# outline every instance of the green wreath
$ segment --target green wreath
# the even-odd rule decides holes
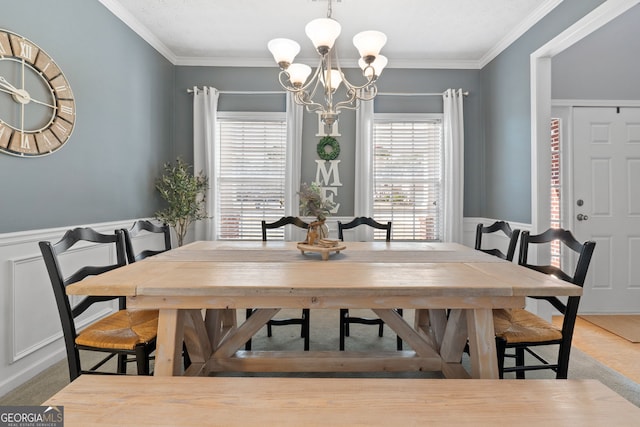
[[[321,159],[326,160],[334,160],[339,156],[340,152],[340,146],[337,140],[333,137],[329,136],[326,136],[321,139],[317,145],[317,153]],[[330,150],[327,151],[326,147],[330,147]]]

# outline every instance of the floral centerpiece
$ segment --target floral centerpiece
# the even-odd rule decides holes
[[[298,193],[300,201],[300,214],[304,216],[314,216],[318,221],[310,222],[308,231],[306,243],[312,245],[318,240],[328,237],[328,229],[325,223],[326,218],[331,215],[331,210],[336,206],[333,202],[323,199],[319,183],[313,182],[310,184],[303,183]]]

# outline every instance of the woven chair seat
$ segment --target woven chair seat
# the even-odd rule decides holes
[[[496,336],[506,340],[507,343],[531,343],[547,341],[562,340],[562,331],[538,316],[524,309],[495,309],[493,313],[494,326]]]
[[[156,338],[158,322],[158,310],[121,310],[88,326],[76,337],[76,343],[81,346],[111,349],[130,350],[134,350],[136,345],[150,342]]]

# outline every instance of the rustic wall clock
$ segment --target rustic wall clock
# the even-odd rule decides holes
[[[32,157],[46,155],[56,151],[68,141],[74,128],[76,113],[75,99],[68,81],[58,66],[51,57],[33,42],[13,32],[0,29],[0,152],[23,157]]]

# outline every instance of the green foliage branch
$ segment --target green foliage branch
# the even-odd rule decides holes
[[[168,162],[164,166],[164,173],[156,182],[156,188],[167,205],[165,209],[156,212],[155,217],[160,221],[169,225],[175,229],[178,240],[178,245],[182,246],[189,227],[195,221],[207,218],[205,202],[205,195],[208,188],[208,178],[201,172],[196,175],[192,172],[192,167],[180,158],[173,164]]]

